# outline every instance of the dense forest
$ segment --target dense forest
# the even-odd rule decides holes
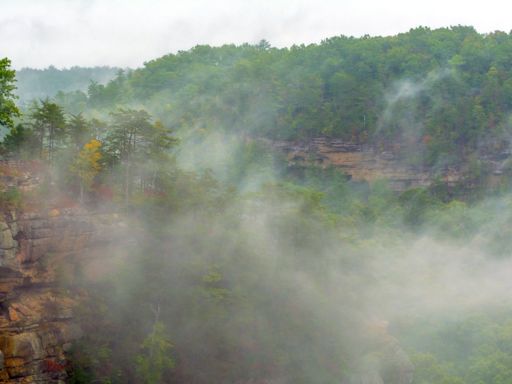
[[[58,69],[54,67],[50,67],[46,69],[39,69],[23,68],[17,72],[17,88],[16,93],[20,97],[19,102],[24,104],[34,99],[56,96],[60,92],[65,92],[86,91],[91,82],[95,82],[101,84],[105,84],[111,80],[122,70],[118,68],[105,67],[87,68],[75,67],[67,69]]]
[[[507,148],[509,137],[509,111],[512,98],[511,63],[512,37],[506,33],[479,34],[472,27],[459,27],[433,30],[418,28],[396,36],[355,38],[342,36],[326,39],[321,44],[278,49],[263,41],[257,45],[211,47],[201,46],[147,62],[143,68],[120,74],[106,85],[92,84],[82,98],[73,93],[59,100],[72,113],[84,108],[107,110],[120,105],[142,105],[153,113],[166,125],[175,130],[186,129],[222,130],[278,139],[306,139],[325,135],[358,142],[371,142],[389,146],[396,142],[422,149],[409,154],[409,161],[416,162],[451,164],[476,151],[498,151]]]
[[[511,127],[509,113],[512,101],[512,36],[506,33],[478,34],[473,28],[462,26],[432,30],[421,27],[393,37],[332,37],[319,44],[277,49],[264,40],[255,45],[201,46],[147,62],[143,68],[119,72],[105,85],[91,73],[86,91],[64,76],[80,69],[57,73],[45,96],[16,107],[15,74],[6,58],[0,62],[0,124],[9,130],[0,146],[3,158],[31,160],[46,170],[46,181],[29,195],[13,189],[1,192],[2,206],[28,210],[36,203],[50,206],[56,201],[78,204],[91,210],[117,211],[127,222],[125,237],[132,241],[112,252],[122,254],[112,273],[90,282],[77,265],[73,276],[62,274],[62,289],[87,294],[79,314],[84,336],[70,352],[70,383],[381,383],[506,384],[512,379],[511,313],[509,293],[511,208],[508,174],[504,174],[501,188],[490,191],[484,184],[458,193],[441,181],[399,193],[389,189],[385,180],[369,183],[351,181],[335,167],[291,166],[282,155],[258,139],[304,141],[323,135],[395,151],[405,162],[433,167],[474,162],[489,153],[509,153]],[[41,91],[37,81],[18,89],[22,99]]]

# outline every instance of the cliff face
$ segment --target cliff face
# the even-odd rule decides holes
[[[73,311],[83,294],[62,288],[62,281],[75,275],[81,259],[107,245],[107,235],[116,219],[110,214],[91,214],[77,209],[53,210],[42,213],[22,214],[6,213],[0,219],[0,383],[41,383],[64,382],[66,362],[65,353],[76,339],[81,336],[81,330],[73,321]]]
[[[371,182],[380,179],[387,180],[391,189],[398,191],[403,191],[410,188],[428,187],[436,178],[450,186],[463,181],[466,169],[465,165],[458,167],[431,168],[423,166],[413,166],[403,161],[392,151],[382,151],[374,146],[351,143],[338,139],[331,139],[323,137],[313,139],[308,142],[295,143],[291,142],[271,142],[272,147],[285,152],[290,165],[299,165],[314,164],[322,167],[333,166],[342,170],[351,180]],[[481,160],[490,170],[489,182],[495,182],[503,172],[503,167],[510,155],[495,154],[483,156]]]

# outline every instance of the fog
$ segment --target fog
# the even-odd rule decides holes
[[[78,1],[52,0],[43,2],[30,0],[2,0],[0,16],[0,51],[11,58],[16,69],[25,67],[42,68],[52,65],[59,67],[107,65],[121,67],[140,67],[145,60],[192,47],[198,44],[220,45],[230,43],[257,42],[264,38],[279,47],[319,42],[327,36],[342,35],[388,35],[404,32],[419,25],[433,28],[451,25],[474,25],[480,32],[507,31],[512,28],[508,15],[511,9],[507,1],[495,0],[485,3],[456,1],[444,2],[437,0],[426,3],[395,0],[384,3],[379,1],[326,0],[315,2],[309,0],[283,1],[250,1],[224,0],[213,3],[204,0],[188,1],[136,0],[128,1]]]
[[[485,155],[492,157],[507,150],[508,113],[495,74],[507,75],[502,62],[496,63],[502,73],[478,54],[480,44],[496,47],[506,34],[483,38],[467,27],[439,32],[459,39],[479,66],[475,73],[450,67],[450,59],[416,71],[396,65],[396,54],[388,61],[387,50],[424,44],[430,32],[420,28],[410,40],[356,40],[378,46],[362,66],[358,48],[352,64],[334,59],[355,41],[341,39],[311,50],[273,50],[263,46],[226,47],[221,52],[204,47],[178,57],[170,56],[86,93],[60,94],[61,100],[84,114],[68,114],[50,99],[37,102],[19,119],[21,133],[2,148],[8,158],[37,159],[49,170],[38,191],[27,197],[44,205],[62,195],[89,213],[110,212],[119,223],[104,254],[80,258],[73,274],[62,281],[61,291],[82,297],[75,315],[85,334],[68,353],[70,377],[77,382],[286,384],[291,383],[389,384],[491,382],[509,366],[510,318],[512,201],[505,157],[502,174],[494,174],[478,151],[487,137],[502,141]],[[430,169],[430,185],[396,191],[377,176],[358,181],[309,152],[295,164],[275,144],[279,138],[291,147],[310,144],[317,134],[342,142],[338,152],[350,155],[347,169],[354,165],[362,148],[371,147],[380,155],[365,162],[370,168],[388,148],[399,147],[392,155],[396,180],[408,182],[401,169]],[[115,18],[113,26],[131,20],[136,27],[126,35],[121,28],[113,35],[134,48],[143,41],[147,26],[134,22],[135,14],[149,18],[152,12],[134,2],[122,9],[126,16]],[[261,29],[255,32],[248,26],[244,39],[258,39],[269,31],[286,39],[258,19],[271,17],[278,8],[257,12],[238,3]],[[237,30],[226,18],[210,19],[204,2],[198,17],[204,29],[221,30],[208,41],[225,40],[222,24]],[[67,9],[98,20],[111,9],[102,2],[79,3]],[[447,163],[463,171],[471,160],[479,166],[451,184],[440,177]],[[310,17],[307,1],[299,11],[286,8],[294,24]],[[150,41],[137,58],[175,47]],[[68,22],[63,18],[53,31],[41,28],[41,39],[58,42],[53,35]],[[370,72],[375,79],[359,94],[358,82]],[[328,64],[317,72],[317,56],[325,47]],[[120,44],[118,60],[130,65],[131,54]],[[106,65],[115,51],[90,55]],[[155,31],[168,40],[171,33],[155,21]],[[360,112],[376,114],[373,122],[360,123]],[[44,121],[47,105],[57,118]],[[465,102],[473,107],[460,119]],[[182,5],[185,19],[190,21],[189,8]],[[488,179],[502,177],[496,187]],[[93,33],[107,32],[95,24]],[[449,124],[438,120],[441,110]],[[52,61],[65,63],[66,54]],[[220,6],[211,12],[228,12]],[[306,68],[300,54],[310,61]],[[454,87],[443,93],[445,84]]]
[[[435,217],[418,232],[402,224],[367,223],[359,230],[349,223],[329,223],[322,210],[304,197],[276,186],[280,169],[245,168],[236,188],[241,193],[235,198],[221,203],[210,211],[187,210],[155,223],[154,219],[128,215],[125,238],[135,239],[136,246],[122,247],[108,253],[121,255],[118,265],[106,258],[107,271],[97,275],[102,266],[95,261],[95,278],[91,290],[99,283],[102,300],[106,300],[110,314],[125,332],[117,333],[118,339],[129,340],[136,333],[148,331],[155,320],[151,308],[159,308],[158,320],[166,325],[182,369],[173,379],[200,383],[213,381],[291,383],[341,380],[345,383],[392,381],[397,374],[406,383],[414,370],[409,356],[418,351],[428,351],[435,332],[424,328],[424,324],[449,324],[481,314],[500,313],[510,306],[512,262],[507,251],[498,254],[492,249],[503,223],[509,222],[510,201],[505,198],[490,198],[467,210],[464,217],[458,217],[455,209],[453,225],[465,225],[457,221],[487,213],[474,231],[461,238],[443,230],[443,221]],[[181,143],[187,156],[178,159],[178,164],[197,173],[210,169],[222,180],[230,179],[228,170],[237,160],[237,147],[244,144],[234,137],[213,134],[197,142]]]

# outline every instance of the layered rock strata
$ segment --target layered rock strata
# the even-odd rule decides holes
[[[404,161],[392,150],[380,150],[374,146],[348,142],[338,139],[319,137],[306,142],[299,142],[279,141],[269,142],[272,147],[284,152],[290,165],[302,165],[313,164],[323,167],[333,166],[343,171],[350,180],[370,182],[383,179],[387,180],[390,188],[397,191],[402,191],[412,188],[430,186],[435,179],[441,181],[450,187],[463,181],[466,170],[464,164],[459,167],[437,167],[415,166]],[[481,156],[482,163],[486,165],[489,170],[489,182],[494,183],[499,179],[510,157],[510,153],[496,153]]]
[[[54,209],[43,213],[21,214],[7,213],[0,217],[0,383],[57,383],[64,382],[66,377],[66,360],[65,353],[81,335],[81,330],[73,321],[73,311],[83,294],[63,288],[65,280],[74,277],[80,258],[86,257],[89,251],[106,245],[108,240],[107,235],[116,219],[110,214],[91,214],[78,209],[58,210]]]

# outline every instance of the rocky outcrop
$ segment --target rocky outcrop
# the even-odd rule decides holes
[[[0,160],[0,190],[5,190],[14,187],[23,192],[27,192],[32,190],[39,186],[41,181],[44,177],[45,169],[41,163],[37,161],[7,160]]]
[[[284,152],[290,165],[298,166],[312,164],[323,167],[333,166],[342,170],[350,180],[370,182],[383,179],[387,180],[390,188],[397,191],[403,191],[410,188],[430,186],[434,180],[440,180],[450,187],[462,181],[467,170],[462,167],[436,167],[416,166],[409,164],[397,155],[397,150],[381,150],[375,146],[348,142],[338,139],[321,137],[305,142],[299,142],[279,141],[269,142],[272,147]],[[490,170],[489,175],[492,183],[503,174],[503,169],[509,158],[509,153],[481,155],[481,160]]]
[[[119,221],[113,214],[92,214],[79,209],[57,210],[53,209],[43,213],[20,214],[18,217],[14,212],[5,213],[0,219],[0,383],[54,383],[64,382],[66,375],[66,360],[65,353],[72,345],[73,341],[81,336],[81,329],[73,321],[74,308],[85,293],[76,292],[65,288],[65,280],[74,277],[81,258],[87,257],[91,250],[97,250],[107,244],[108,235]]]

